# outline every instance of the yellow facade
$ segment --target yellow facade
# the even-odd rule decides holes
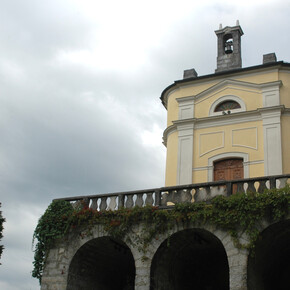
[[[243,158],[244,178],[252,177],[290,173],[290,64],[282,62],[274,62],[253,67],[226,71],[206,76],[196,77],[177,81],[163,91],[161,98],[164,105],[167,110],[167,127],[164,133],[164,143],[167,148],[166,173],[166,187],[178,184],[197,183],[213,181],[213,168],[216,161],[231,158]],[[226,101],[232,101],[238,103],[241,108],[225,111],[215,111],[218,105]]]

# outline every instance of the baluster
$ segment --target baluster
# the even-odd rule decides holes
[[[244,182],[238,182],[237,185],[237,193],[245,193],[244,184]]]
[[[117,202],[116,204],[116,202],[117,196],[113,196],[111,197],[110,198],[109,209],[111,210],[115,210]]]
[[[159,189],[155,191],[155,204],[156,206],[160,206],[162,201],[160,200],[162,200],[161,197],[161,192]]]
[[[254,185],[255,181],[249,181],[248,184],[247,193],[252,192],[250,193],[255,193],[256,191],[256,189]]]
[[[270,185],[270,189],[276,188],[276,182],[275,178],[271,177],[269,179]]]
[[[227,194],[226,187],[224,186],[211,186],[210,189],[210,196],[213,197],[220,195],[227,196]]]
[[[143,194],[137,194],[137,198],[135,204],[137,206],[142,207],[143,205]]]
[[[172,203],[176,203],[174,202],[176,195],[176,190],[171,190],[168,192],[167,199],[167,203],[169,202]]]
[[[203,201],[207,200],[208,196],[209,198],[210,188],[208,187],[204,188],[196,188],[195,199],[196,202]]]
[[[163,192],[161,196],[161,203],[159,203],[163,206],[167,206],[168,198],[168,192]]]
[[[127,195],[127,199],[125,205],[126,208],[132,208],[133,206],[133,195]]]
[[[266,184],[266,180],[260,180],[259,182],[259,186],[257,192],[259,193],[263,193],[267,188]]]
[[[150,193],[146,193],[146,197],[145,202],[146,205],[153,205],[154,200],[153,199],[153,193],[152,192]]]
[[[182,202],[182,198],[181,198],[183,191],[183,189],[178,190],[173,192],[172,202],[175,204]]]
[[[234,193],[233,190],[232,182],[226,182],[226,195],[229,196],[233,194]]]
[[[191,202],[192,198],[192,196],[190,192],[190,190],[186,189],[185,189],[181,191],[180,194],[180,198],[181,202]]]
[[[96,210],[98,210],[98,198],[93,198],[92,200],[91,209]]]
[[[286,186],[288,178],[286,177],[282,178],[279,179],[280,183],[279,188],[282,188]]]
[[[86,197],[82,200],[82,204],[84,208],[88,208],[89,207],[90,199]]]
[[[107,208],[107,197],[101,197],[101,201],[100,208],[101,211],[104,210],[108,209]]]
[[[125,195],[124,194],[120,194],[119,196],[118,194],[118,209],[124,208],[125,199]]]

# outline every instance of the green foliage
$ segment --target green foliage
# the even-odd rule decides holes
[[[5,221],[5,220],[2,215],[2,211],[0,211],[0,242],[3,237],[3,228],[4,230],[3,224]],[[1,257],[1,256],[3,252],[4,246],[2,245],[0,245],[0,259]],[[0,202],[0,206],[1,208],[1,204]]]
[[[34,263],[33,261],[34,268],[32,272],[32,276],[39,279],[40,283],[41,280],[45,258],[49,250],[55,241],[57,239],[61,238],[65,235],[68,225],[68,220],[70,216],[73,212],[73,209],[70,203],[65,201],[54,201],[47,209],[40,219],[39,218],[38,224],[34,232],[33,239],[33,243],[36,238],[38,241],[35,247],[34,254]]]
[[[39,241],[36,246],[33,277],[41,278],[43,268],[44,260],[55,239],[62,238],[69,230],[73,230],[80,226],[85,225],[88,235],[94,226],[98,224],[103,225],[108,234],[116,239],[120,239],[137,246],[139,250],[145,253],[148,246],[153,239],[158,239],[160,235],[166,233],[173,228],[176,223],[183,223],[184,227],[188,226],[193,223],[206,224],[213,224],[220,228],[229,232],[232,237],[235,244],[238,248],[254,249],[259,233],[258,227],[261,220],[266,218],[271,222],[280,221],[288,215],[290,202],[290,187],[288,186],[283,189],[278,189],[270,190],[262,194],[256,193],[238,194],[228,197],[218,196],[209,203],[204,202],[198,203],[188,203],[178,204],[174,206],[169,210],[161,210],[154,206],[136,207],[129,209],[124,208],[114,211],[96,211],[84,206],[74,209],[73,210],[69,203],[63,201],[53,202],[39,221],[33,237]],[[249,242],[245,244],[241,243],[239,237],[240,232],[247,235]],[[128,233],[132,232],[136,226],[140,226],[138,230],[138,234],[132,234],[130,239]]]

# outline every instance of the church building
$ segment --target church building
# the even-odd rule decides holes
[[[214,74],[198,76],[194,69],[185,70],[183,79],[176,81],[163,90],[161,100],[167,111],[167,127],[163,134],[164,143],[167,148],[166,171],[166,186],[207,182],[221,180],[230,180],[290,173],[290,64],[282,61],[277,61],[275,53],[265,54],[263,58],[263,64],[242,68],[241,47],[242,28],[237,20],[236,26],[219,27],[215,32],[217,36],[217,67]]]

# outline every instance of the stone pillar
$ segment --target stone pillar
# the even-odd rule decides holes
[[[65,250],[62,246],[58,245],[60,247],[56,247],[50,250],[48,256],[46,260],[44,269],[43,274],[41,286],[41,290],[65,290],[67,286],[67,278],[69,265],[69,261],[66,254]]]

